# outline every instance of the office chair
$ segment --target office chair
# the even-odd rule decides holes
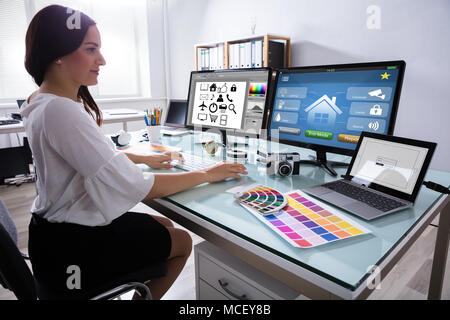
[[[17,247],[17,230],[6,207],[0,197],[0,285],[14,293],[18,300],[36,300],[65,299],[98,300],[113,299],[123,294],[132,290],[136,290],[144,299],[151,300],[151,294],[148,288],[144,283],[150,279],[163,276],[168,272],[164,262],[158,263],[122,276],[91,290],[86,290],[81,294],[68,296],[64,296],[59,292],[54,291],[51,287],[36,280],[32,274],[24,259],[30,259],[26,254],[22,254]]]

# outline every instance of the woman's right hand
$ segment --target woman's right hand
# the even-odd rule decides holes
[[[223,180],[227,178],[235,178],[240,179],[242,174],[243,176],[248,174],[246,167],[240,163],[224,161],[220,163],[207,169],[203,170],[207,175],[208,182],[217,182]]]

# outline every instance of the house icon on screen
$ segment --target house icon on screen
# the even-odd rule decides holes
[[[320,98],[306,108],[305,110],[308,114],[307,119],[308,123],[315,125],[331,125],[335,123],[336,118],[336,114],[340,115],[342,112],[336,104],[336,96],[331,99],[325,94]]]

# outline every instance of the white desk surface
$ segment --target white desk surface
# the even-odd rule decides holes
[[[129,121],[136,121],[143,120],[145,114],[143,111],[131,109],[102,109],[103,115],[103,121],[105,124],[116,123],[125,123]],[[22,122],[17,124],[3,125],[0,126],[0,134],[4,134],[24,132],[25,130],[23,126]]]

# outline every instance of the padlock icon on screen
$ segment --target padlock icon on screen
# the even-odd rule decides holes
[[[230,91],[232,92],[236,92],[237,88],[235,84],[234,83],[231,87]]]
[[[380,105],[378,104],[375,105],[371,108],[369,113],[371,114],[369,115],[381,116],[382,114],[382,109]]]

